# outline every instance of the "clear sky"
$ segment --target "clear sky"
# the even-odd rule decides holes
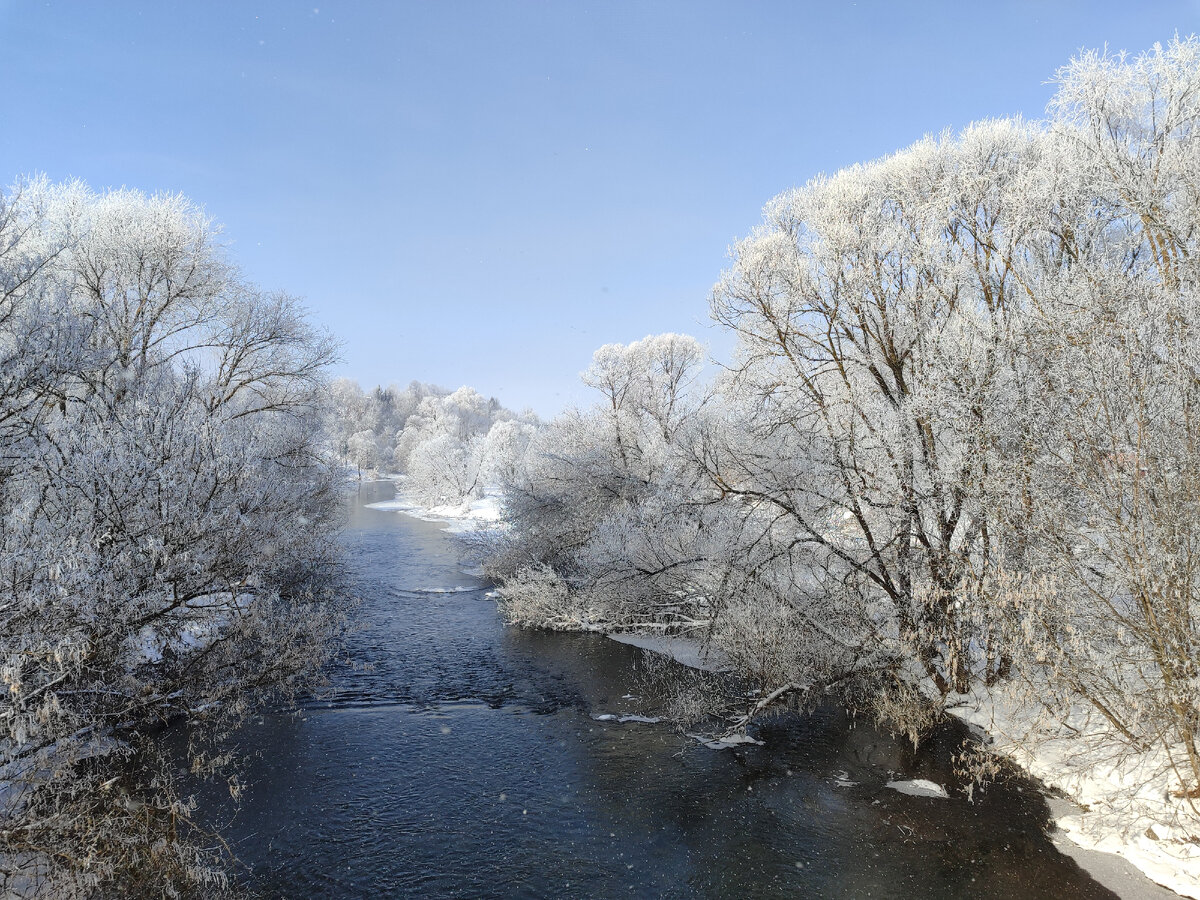
[[[1197,2],[833,2],[815,3],[501,2],[44,2],[0,0],[0,60],[7,89],[0,132],[0,181],[38,171],[91,184],[184,192],[222,222],[234,258],[255,282],[304,296],[315,318],[345,340],[343,373],[370,385],[417,378],[454,387],[467,383],[511,406],[548,414],[587,397],[576,378],[598,345],[668,330],[697,334],[721,357],[731,343],[707,324],[707,299],[732,240],[753,228],[767,199],[818,174],[903,147],[924,135],[993,115],[1040,116],[1053,90],[1046,80],[1080,47],[1144,48],[1200,29]]]

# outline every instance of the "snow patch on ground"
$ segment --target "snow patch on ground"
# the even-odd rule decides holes
[[[1087,737],[1086,716],[1079,716],[1080,734],[1042,735],[1032,750],[1023,738],[1034,724],[1029,711],[1017,700],[1000,692],[978,690],[948,711],[968,724],[987,733],[993,742],[989,749],[1002,754],[1045,783],[1062,791],[1078,805],[1060,804],[1054,811],[1059,830],[1081,848],[1121,855],[1156,882],[1184,896],[1200,899],[1200,845],[1197,840],[1197,818],[1187,810],[1185,800],[1171,796],[1172,785],[1165,771],[1160,751],[1114,763],[1110,747],[1092,744]]]
[[[501,518],[499,490],[489,488],[484,497],[463,504],[434,507],[427,511],[427,516],[432,519],[447,521],[447,526],[444,530],[454,533],[466,533],[494,527],[499,523]]]
[[[891,781],[887,782],[886,787],[904,794],[912,796],[944,799],[948,799],[949,795],[944,787],[934,782],[923,779],[910,779],[912,780]]]
[[[363,505],[367,508],[385,511],[414,512],[420,512],[426,509],[410,501],[396,499],[398,500],[376,502]]]
[[[130,637],[123,648],[123,662],[131,669],[144,664],[156,664],[162,662],[167,652],[179,658],[187,656],[209,646],[226,629],[235,613],[253,603],[254,595],[247,593],[235,595],[225,591],[197,597],[175,610],[158,625],[145,625],[137,634]]]
[[[628,714],[620,715],[607,713],[593,715],[592,719],[598,721],[614,721],[618,723],[639,723],[656,724],[662,721],[661,717],[650,717],[634,714]]]

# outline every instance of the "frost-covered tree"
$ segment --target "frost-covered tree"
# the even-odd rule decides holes
[[[647,373],[683,371],[666,344],[601,347],[585,377],[602,401],[550,423],[505,480],[510,537],[493,562],[513,620],[556,627],[670,627],[681,597],[704,598],[705,634],[769,701],[854,678],[891,714],[928,723],[925,685],[943,699],[1017,676],[1051,715],[1077,729],[1126,753],[1159,755],[1176,794],[1194,798],[1198,786],[1195,553],[1197,332],[1197,116],[1200,110],[1200,41],[1189,37],[1137,58],[1085,53],[1063,70],[1047,122],[989,121],[809,183],[770,202],[762,226],[739,244],[711,299],[714,317],[738,336],[737,355],[702,404],[678,406],[672,378]]]
[[[734,249],[734,263],[713,292],[713,315],[738,335],[737,360],[723,388],[741,413],[738,428],[706,449],[706,466],[715,485],[762,522],[761,538],[789,557],[794,596],[844,596],[857,611],[849,622],[840,610],[838,626],[851,625],[851,645],[903,654],[906,644],[942,692],[968,689],[974,667],[987,679],[1002,675],[1008,663],[955,593],[960,583],[990,566],[994,549],[984,502],[996,456],[1008,426],[1012,391],[1011,339],[1026,301],[1016,261],[1025,232],[1024,187],[1041,152],[1041,139],[1019,121],[975,125],[960,136],[929,139],[891,157],[816,180],[771,202],[764,225]]]
[[[240,279],[219,245],[217,229],[199,208],[179,196],[149,196],[126,190],[96,194],[83,187],[32,180],[7,191],[0,203],[0,354],[25,361],[5,370],[0,389],[0,583],[0,885],[6,894],[87,894],[105,885],[170,894],[202,883],[216,893],[224,877],[190,824],[189,809],[167,781],[138,777],[118,761],[154,750],[146,729],[173,716],[188,715],[210,736],[236,720],[257,695],[294,689],[315,673],[341,616],[327,589],[334,571],[337,494],[334,470],[322,447],[323,372],[335,353],[333,341],[307,323],[295,299],[261,292]]]
[[[487,398],[467,385],[454,391],[415,381],[403,389],[393,386],[365,392],[351,379],[338,379],[332,386],[333,397],[326,412],[328,436],[346,463],[359,469],[404,475],[404,493],[426,506],[457,505],[476,499],[514,464],[539,423],[532,413],[519,416],[501,406],[496,398]]]
[[[435,431],[423,436],[410,453],[407,473],[410,492],[425,505],[434,506],[459,503],[480,496],[484,487],[484,472],[482,455],[484,439],[482,435],[475,435],[464,441],[442,432]]]
[[[691,337],[671,334],[648,337],[628,345],[607,345],[598,350],[582,379],[601,395],[591,409],[569,411],[532,436],[522,457],[504,472],[505,509],[510,531],[488,565],[494,574],[507,582],[505,605],[510,620],[553,627],[662,627],[668,621],[698,624],[695,604],[702,594],[692,577],[700,568],[694,542],[704,505],[696,503],[692,469],[679,449],[688,443],[682,437],[699,415],[706,399],[696,380],[705,358],[701,345]],[[569,585],[570,602],[560,602],[559,594]]]
[[[350,435],[344,442],[345,458],[360,470],[365,469],[376,469],[383,465],[386,455],[381,449],[379,437],[372,430],[364,429]]]
[[[489,482],[494,465],[502,465],[492,454],[504,449],[503,442],[489,442],[490,431],[499,423],[514,421],[515,417],[494,398],[486,398],[471,387],[464,387],[452,392],[441,390],[423,397],[409,416],[396,438],[393,456],[397,469],[407,475],[406,486],[408,493],[427,505],[456,504],[480,497]]]
[[[989,595],[1013,613],[1012,643],[1029,696],[1054,719],[1104,744],[1110,758],[1118,747],[1168,771],[1171,790],[1193,802],[1200,791],[1200,651],[1197,537],[1200,533],[1200,417],[1200,292],[1197,238],[1200,162],[1200,41],[1189,37],[1137,57],[1084,53],[1059,73],[1050,138],[1057,184],[1027,283],[1032,298],[1022,357],[1025,396],[1020,428],[1026,449],[1006,470],[1007,506],[999,506],[1014,550],[1006,562],[1011,573]]]
[[[528,446],[536,435],[540,424],[535,416],[527,415],[517,419],[499,419],[490,427],[484,439],[481,453],[484,479],[489,483],[497,484],[511,481],[516,475],[517,467],[526,454]]]

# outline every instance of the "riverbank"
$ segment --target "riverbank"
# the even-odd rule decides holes
[[[1165,900],[1174,896],[1200,897],[1200,846],[1188,841],[1182,829],[1168,824],[1182,815],[1182,800],[1171,800],[1161,779],[1148,780],[1130,797],[1130,783],[1139,773],[1135,767],[1107,767],[1095,760],[1090,769],[1080,770],[1080,746],[1065,738],[1043,744],[1033,753],[1015,739],[1028,724],[1013,703],[1005,703],[989,692],[978,692],[965,698],[948,711],[988,739],[989,748],[1008,758],[1027,773],[1070,798],[1047,797],[1051,816],[1057,828],[1055,844],[1102,884],[1124,898],[1136,900]],[[655,635],[610,634],[611,639],[665,655],[683,665],[707,671],[720,671],[721,661],[694,639]]]
[[[405,490],[406,475],[379,475],[379,481],[391,481],[395,485],[396,499],[369,504],[367,508],[400,512],[424,521],[445,523],[443,530],[453,533],[468,533],[496,526],[500,520],[500,507],[501,495],[498,488],[488,487],[482,497],[455,504],[447,504],[430,507],[422,504],[410,496]]]
[[[1179,895],[1200,899],[1200,845],[1190,841],[1182,829],[1172,826],[1183,801],[1172,802],[1163,783],[1148,779],[1133,793],[1130,788],[1139,774],[1134,767],[1105,767],[1098,759],[1081,759],[1082,743],[1064,738],[1042,741],[1032,753],[1019,738],[1029,726],[1018,705],[990,692],[965,696],[949,711],[983,735],[991,750],[1005,756],[1046,785],[1061,791],[1074,802],[1048,798],[1052,818],[1058,829],[1053,836],[1057,846],[1100,882],[1120,896],[1139,900],[1160,900]],[[370,504],[371,508],[401,512],[420,519],[445,523],[444,530],[456,534],[494,526],[500,515],[498,492],[490,491],[483,498],[456,506],[425,507],[404,496],[402,481],[397,481],[397,500]],[[620,633],[607,635],[613,640],[663,654],[691,668],[718,670],[722,663],[695,640],[682,637]]]
[[[1163,776],[1138,782],[1139,766],[1106,766],[1095,750],[1086,765],[1081,756],[1085,751],[1079,739],[1043,740],[1032,753],[1021,739],[1032,723],[1020,713],[1020,707],[991,691],[979,691],[965,696],[948,711],[981,734],[991,750],[1003,755],[1039,781],[1071,799],[1047,798],[1057,831],[1055,844],[1100,882],[1124,898],[1155,900],[1177,896],[1200,898],[1200,846],[1189,840],[1184,830],[1171,824],[1184,814],[1183,800],[1170,798]],[[612,639],[665,655],[684,665],[709,671],[721,670],[721,661],[694,639],[654,635],[609,634]],[[1160,765],[1148,759],[1143,768]]]
[[[1133,792],[1129,788],[1138,776],[1138,767],[1107,767],[1093,757],[1090,768],[1082,769],[1080,740],[1047,740],[1032,753],[1018,738],[1031,726],[1016,706],[989,692],[979,691],[956,704],[949,712],[985,737],[992,749],[1067,798],[1047,797],[1057,830],[1055,843],[1094,877],[1125,899],[1148,900],[1183,896],[1200,899],[1200,846],[1190,842],[1181,828],[1171,826],[1183,813],[1183,800],[1170,798],[1163,778],[1148,779]],[[611,639],[665,655],[683,665],[708,671],[720,671],[721,661],[697,642],[685,637],[613,634]]]
[[[1073,803],[1053,810],[1058,829],[1080,848],[1122,856],[1157,883],[1189,898],[1200,898],[1200,849],[1197,815],[1187,808],[1188,800],[1173,795],[1168,775],[1170,766],[1158,751],[1120,758],[1111,745],[1092,741],[1088,729],[1088,716],[1081,710],[1071,730],[1061,727],[1046,734],[1044,725],[1031,715],[1026,704],[1000,690],[978,690],[957,701],[949,712],[987,735],[990,750],[1004,756],[1047,785],[1069,797]],[[1040,729],[1033,741],[1029,734]]]

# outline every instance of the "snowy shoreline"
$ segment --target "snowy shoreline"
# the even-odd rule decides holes
[[[947,711],[985,737],[989,747],[1049,787],[1067,795],[1069,802],[1047,795],[1059,847],[1102,884],[1128,898],[1160,898],[1173,893],[1200,900],[1200,845],[1170,840],[1178,835],[1151,813],[1156,804],[1162,813],[1164,801],[1138,794],[1142,805],[1133,809],[1127,797],[1120,803],[1116,794],[1132,773],[1108,771],[1098,767],[1085,776],[1071,770],[1066,763],[1072,749],[1067,741],[1048,742],[1033,754],[1012,740],[1020,731],[1021,715],[989,693],[978,692],[964,697]],[[403,495],[403,476],[382,476],[377,480],[394,482],[397,494],[396,500],[367,504],[368,508],[398,512],[425,521],[446,523],[443,530],[457,535],[495,527],[500,522],[500,493],[494,488],[486,490],[482,498],[464,503],[427,507]],[[604,633],[610,639],[663,655],[691,668],[717,672],[722,665],[699,641],[686,637],[631,633]],[[1160,785],[1153,783],[1143,793],[1163,795]],[[1168,847],[1179,848],[1179,854],[1169,852]]]
[[[1157,884],[1189,898],[1200,898],[1200,847],[1175,822],[1184,814],[1184,800],[1170,795],[1167,778],[1154,752],[1137,759],[1110,764],[1087,745],[1086,736],[1071,736],[1063,729],[1055,736],[1044,737],[1032,751],[1020,739],[1033,725],[1027,712],[1001,693],[980,690],[964,696],[948,712],[989,738],[989,748],[1048,786],[1061,792],[1071,801],[1050,803],[1057,830],[1082,850],[1121,856]],[[1081,755],[1088,758],[1082,766],[1078,762]]]
[[[391,482],[395,485],[396,496],[395,500],[365,504],[366,508],[385,511],[395,511],[423,521],[447,523],[444,531],[457,534],[464,534],[496,526],[500,520],[500,492],[498,488],[487,488],[481,498],[457,504],[448,504],[428,507],[405,495],[403,491],[405,476],[397,475],[380,475],[363,481]]]

